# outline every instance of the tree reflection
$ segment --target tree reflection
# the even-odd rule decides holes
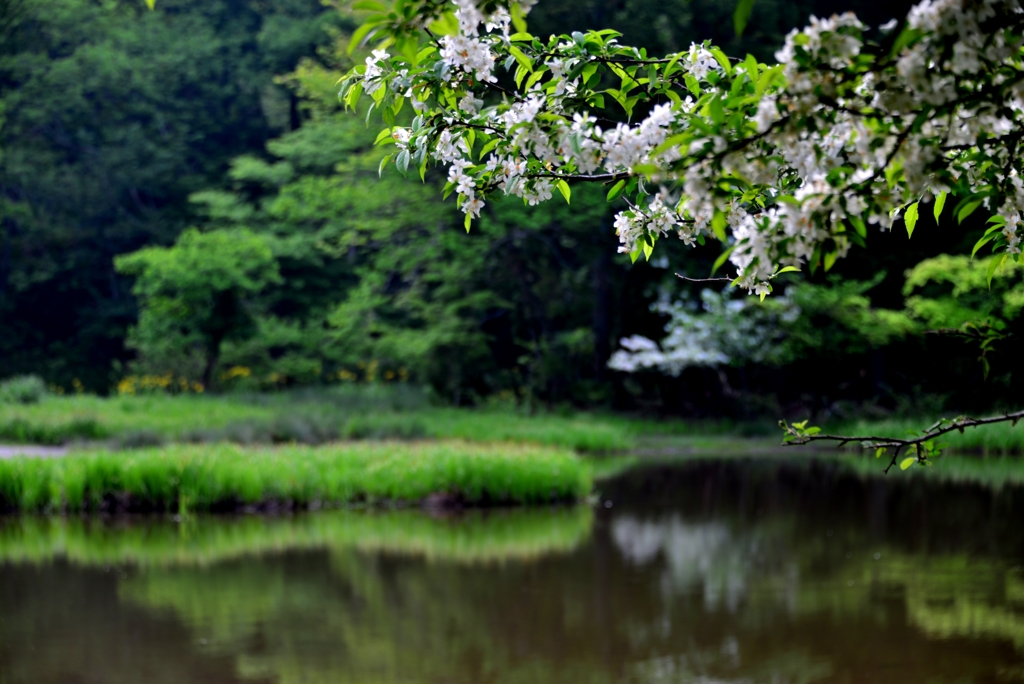
[[[211,563],[151,564],[115,580],[120,611],[144,611],[154,623],[182,631],[210,664],[231,662],[233,676],[250,681],[299,682],[773,682],[950,682],[1020,678],[1024,643],[1024,582],[1004,515],[1019,520],[1024,500],[1017,491],[875,480],[776,463],[762,467],[740,462],[690,465],[630,473],[604,487],[615,508],[597,510],[592,532],[542,552],[488,558],[456,551],[466,544],[434,543],[424,553],[427,526],[405,522],[406,541],[384,544],[379,520],[361,534],[352,527],[346,544],[306,545],[256,556],[235,554]],[[52,585],[50,596],[32,594],[33,611],[4,611],[2,641],[46,610],[58,616],[64,595]],[[540,520],[500,533],[481,516],[474,535],[503,537],[507,548],[524,548],[529,538],[551,538]],[[30,651],[5,651],[2,671],[40,671]],[[57,564],[41,568],[73,579],[85,571]],[[24,566],[6,566],[0,581],[27,571]],[[84,642],[104,639],[82,625]],[[142,647],[158,658],[168,656],[155,644]]]

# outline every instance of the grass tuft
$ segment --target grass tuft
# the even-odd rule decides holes
[[[316,447],[300,446],[245,448],[230,444],[204,445],[178,445],[125,452],[92,452],[51,459],[24,457],[0,461],[0,505],[9,510],[28,512],[118,510],[149,511],[234,510],[250,507],[300,508],[330,504],[420,502],[430,499],[441,505],[531,504],[580,500],[588,494],[592,483],[589,468],[571,452],[522,445],[450,443],[350,443]]]

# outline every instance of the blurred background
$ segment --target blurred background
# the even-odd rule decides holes
[[[0,377],[36,374],[55,392],[133,393],[153,386],[170,392],[249,391],[364,383],[425,386],[436,403],[455,405],[514,405],[531,409],[612,409],[652,415],[752,419],[798,414],[826,418],[920,415],[943,410],[987,410],[1005,405],[1023,357],[1007,354],[1024,302],[1020,268],[1012,265],[986,286],[986,259],[968,256],[986,217],[977,213],[962,226],[924,216],[911,240],[900,223],[891,234],[869,229],[866,249],[856,248],[828,272],[787,274],[764,303],[716,283],[694,283],[676,277],[706,278],[721,246],[690,247],[663,239],[649,262],[619,254],[611,217],[622,207],[605,199],[607,188],[574,186],[571,201],[526,208],[511,198],[491,204],[467,236],[453,201],[441,201],[444,170],[431,170],[424,182],[378,166],[384,152],[372,144],[383,123],[364,112],[344,112],[337,100],[337,80],[365,55],[348,56],[348,37],[360,21],[344,4],[315,0],[160,0],[152,12],[139,0],[0,0]],[[787,32],[815,16],[851,10],[873,27],[904,14],[911,3],[757,0],[744,36],[734,33],[732,0],[543,0],[528,17],[534,35],[610,26],[624,33],[621,42],[665,53],[710,38],[730,54],[770,61]]]

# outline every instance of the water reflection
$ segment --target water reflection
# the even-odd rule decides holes
[[[1023,492],[895,479],[862,479],[825,466],[799,467],[776,463],[693,463],[635,471],[601,487],[614,508],[508,513],[439,520],[417,513],[367,515],[333,514],[268,521],[257,517],[187,526],[8,522],[0,535],[0,680],[7,682],[127,681],[310,682],[702,682],[983,682],[1024,680],[1024,577],[1018,564],[1024,556]]]

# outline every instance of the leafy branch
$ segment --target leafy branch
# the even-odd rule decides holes
[[[822,434],[819,427],[807,426],[808,421],[790,424],[780,420],[779,425],[784,431],[783,445],[803,445],[819,441],[837,442],[839,449],[849,443],[858,442],[866,449],[874,449],[876,459],[891,452],[891,459],[884,471],[886,473],[899,462],[900,469],[905,470],[914,465],[931,466],[930,459],[939,455],[948,444],[935,442],[936,438],[954,431],[963,433],[965,429],[999,423],[1010,422],[1013,426],[1024,417],[1024,410],[979,419],[966,416],[939,420],[921,433],[912,432],[905,438],[871,435],[842,435]],[[898,459],[902,451],[908,454],[903,460]]]

